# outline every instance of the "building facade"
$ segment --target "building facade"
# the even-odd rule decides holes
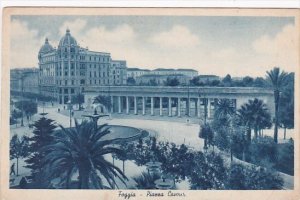
[[[153,70],[149,70],[137,68],[128,68],[127,73],[127,77],[131,77],[135,79],[152,75],[167,76],[173,76],[182,75],[192,78],[198,75],[198,73],[196,70],[190,69],[174,69],[158,68]]]
[[[166,75],[147,74],[146,74],[141,76],[140,76],[136,78],[136,84],[139,85],[165,85],[165,84],[167,81],[167,79],[177,79],[180,85],[188,85],[191,78],[188,76],[182,74]]]
[[[57,48],[53,48],[46,38],[45,43],[41,48],[38,55],[39,63],[39,83],[41,94],[46,96],[50,96],[56,98],[60,104],[65,104],[72,100],[73,97],[83,92],[86,86],[97,86],[120,85],[126,84],[127,75],[126,70],[127,70],[126,61],[120,60],[112,60],[110,53],[91,51],[86,48],[83,48],[79,46],[76,40],[71,34],[68,28],[65,35],[61,39]]]
[[[14,69],[10,70],[10,90],[16,92],[23,92],[21,91],[28,93],[39,94],[38,78],[38,74],[39,72],[38,68],[25,68],[23,69]]]

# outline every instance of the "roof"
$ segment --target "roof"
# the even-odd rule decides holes
[[[176,70],[179,71],[190,71],[197,72],[197,70],[191,69],[184,69],[180,68]]]
[[[70,46],[72,45],[77,46],[77,42],[75,38],[72,36],[71,36],[69,28],[68,30],[67,28],[65,36],[62,37],[59,43],[59,46]]]
[[[46,38],[45,41],[44,46],[43,44],[39,51],[40,54],[42,54],[50,52],[54,50],[54,49],[49,43],[48,38]]]

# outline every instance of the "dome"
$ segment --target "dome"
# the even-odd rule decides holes
[[[43,53],[47,53],[53,51],[54,49],[49,43],[48,38],[45,39],[45,44],[40,48],[39,52],[40,54]]]
[[[77,46],[77,43],[74,37],[71,36],[69,28],[68,30],[67,28],[65,36],[62,37],[59,43],[59,46],[69,46],[74,45],[72,46]]]

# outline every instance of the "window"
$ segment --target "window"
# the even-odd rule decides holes
[[[96,84],[97,84],[95,79],[94,82]]]
[[[97,77],[96,71],[94,71],[94,77]]]
[[[65,85],[68,85],[68,81],[66,79],[65,81]]]
[[[83,84],[85,84],[85,80],[83,79],[81,79],[80,82],[81,86]]]
[[[74,89],[71,89],[71,94],[74,94]]]
[[[65,72],[65,76],[68,76],[68,72],[66,70]]]
[[[71,71],[71,76],[74,76],[74,71]]]
[[[74,80],[73,81],[72,79],[71,84],[74,85]]]
[[[92,80],[90,80],[90,86],[92,84]]]
[[[90,70],[90,77],[92,77],[92,72]]]
[[[64,93],[67,94],[68,93],[68,89],[64,89]]]

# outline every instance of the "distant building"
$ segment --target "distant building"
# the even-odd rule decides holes
[[[140,76],[142,76],[146,74],[149,74],[150,70],[145,69],[133,68],[127,68],[127,77],[131,77],[135,79]]]
[[[191,78],[187,76],[182,74],[166,75],[165,75],[147,74],[145,75],[143,75],[136,78],[136,84],[139,85],[154,85],[152,84],[159,85],[164,85],[168,78],[170,79],[174,79],[176,78],[179,82],[180,85],[188,85],[188,84],[191,79]]]
[[[220,77],[215,75],[200,75],[198,76],[199,78],[199,82],[205,83],[215,81],[219,81],[220,79]]]
[[[174,76],[183,75],[187,77],[192,78],[198,75],[198,73],[196,70],[190,69],[173,69],[159,68],[152,70],[143,69],[137,68],[128,68],[127,71],[127,77],[131,77],[137,80],[138,79],[137,83],[138,82],[148,82],[149,78],[152,77],[158,79],[158,76],[155,75],[166,76],[164,77],[160,77],[160,79],[165,79],[165,77],[170,76]],[[145,77],[145,81],[141,81],[141,78]]]
[[[22,92],[22,88],[23,90],[23,92],[30,93],[39,94],[38,78],[38,74],[39,72],[38,68],[25,68],[21,69],[11,69],[10,72],[10,90],[13,91],[18,92]]]
[[[126,61],[112,60],[110,53],[91,51],[86,48],[80,47],[75,38],[71,34],[69,29],[67,29],[65,34],[60,41],[57,49],[52,47],[49,43],[48,39],[46,38],[45,43],[40,49],[38,54],[39,64],[39,84],[41,93],[47,96],[51,96],[57,99],[60,104],[65,104],[75,96],[83,91],[86,86],[120,85],[126,84],[127,74],[126,69],[127,71]]]

